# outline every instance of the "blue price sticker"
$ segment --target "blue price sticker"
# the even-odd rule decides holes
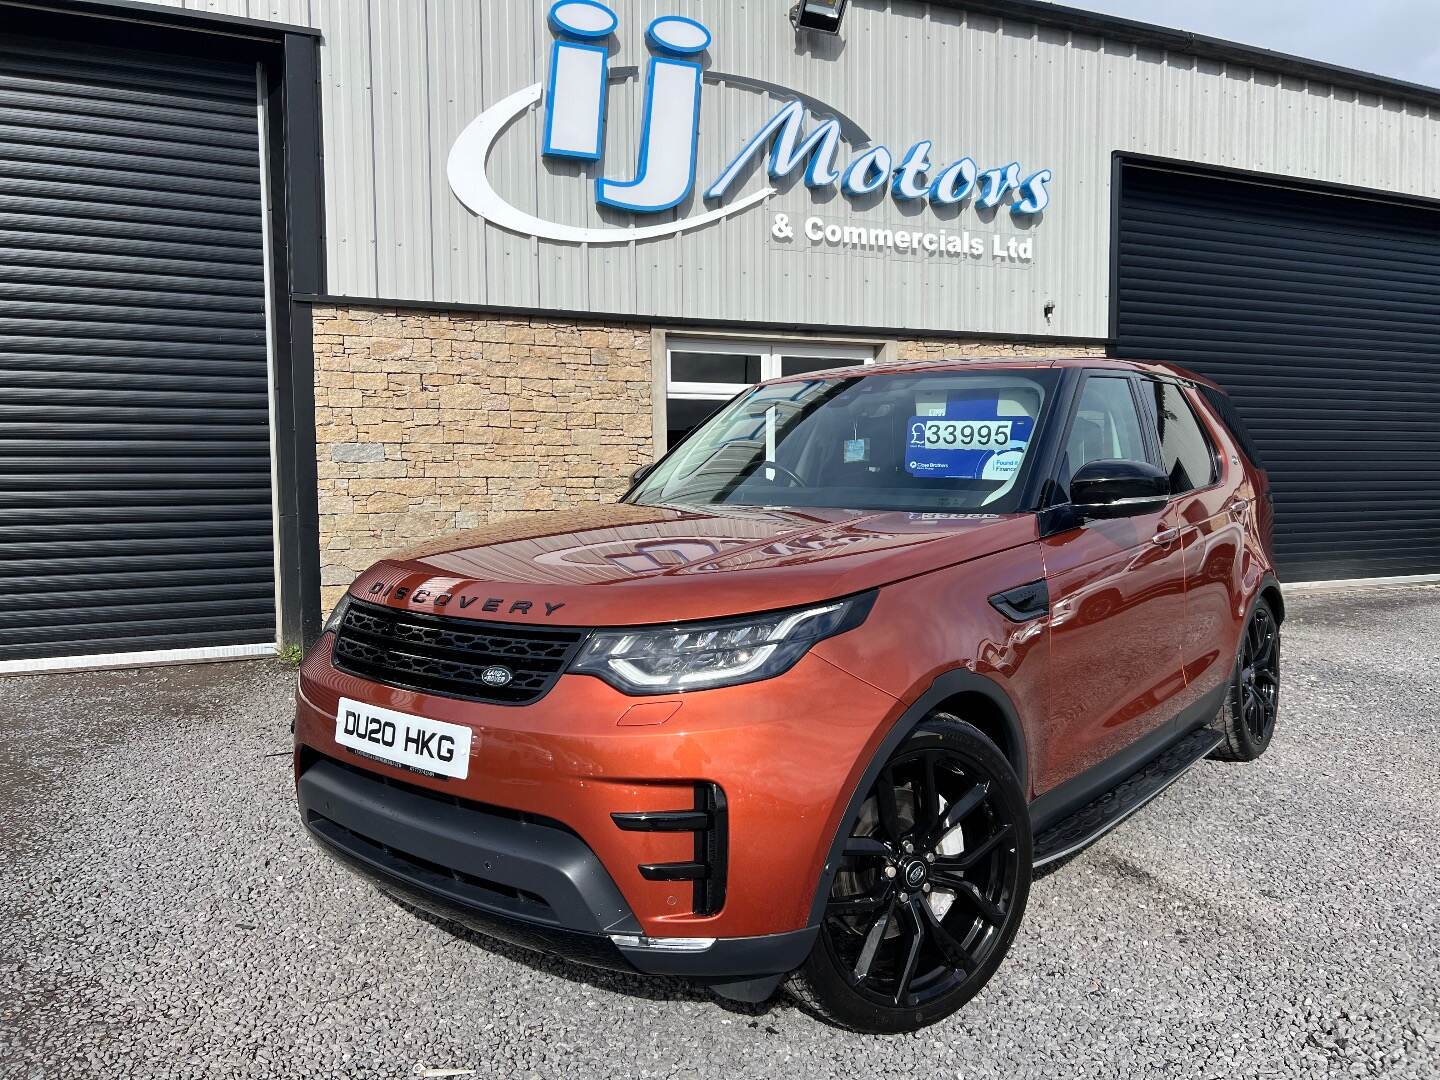
[[[947,403],[944,416],[913,416],[907,425],[906,470],[913,477],[1007,481],[1019,470],[1034,426],[1033,418],[1025,415],[1001,415],[1001,402],[997,400],[964,400]]]

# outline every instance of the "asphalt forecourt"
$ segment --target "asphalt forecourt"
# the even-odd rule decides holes
[[[288,728],[294,670],[269,662],[9,679],[0,684],[0,837],[0,1077],[406,1077],[469,1069],[474,1076],[1107,1077],[1363,1076],[1432,1078],[1440,1074],[1440,829],[1435,828],[1440,790],[1440,589],[1292,595],[1284,645],[1284,696],[1279,733],[1267,756],[1250,767],[1205,762],[1123,827],[1036,882],[1015,950],[988,987],[956,1017],[910,1037],[859,1037],[821,1024],[783,996],[758,1009],[722,1004],[690,986],[603,974],[466,936],[405,911],[310,848],[293,813]]]

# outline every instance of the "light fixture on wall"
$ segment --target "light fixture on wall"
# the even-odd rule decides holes
[[[791,10],[791,20],[796,30],[807,29],[834,34],[839,31],[849,0],[799,0]]]

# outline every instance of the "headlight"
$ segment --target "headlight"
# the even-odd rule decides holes
[[[787,671],[818,641],[861,625],[873,604],[875,592],[805,608],[730,619],[657,628],[596,631],[570,666],[572,672],[594,674],[628,694],[665,694],[766,680]]]
[[[338,632],[351,602],[351,596],[346,592],[338,602],[325,621],[322,627],[322,633]]]

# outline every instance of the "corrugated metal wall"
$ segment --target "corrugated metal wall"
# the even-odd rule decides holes
[[[945,161],[969,153],[983,164],[1055,169],[1054,205],[1028,234],[1036,239],[1035,264],[1021,268],[920,257],[840,254],[779,245],[770,238],[771,212],[818,213],[841,223],[976,228],[973,208],[950,220],[883,200],[866,209],[837,198],[819,205],[803,187],[691,236],[593,251],[514,235],[481,224],[452,197],[444,163],[456,134],[485,106],[543,78],[550,36],[544,0],[189,0],[185,6],[316,25],[322,29],[330,290],[343,295],[680,317],[1085,337],[1106,336],[1111,154],[1115,149],[1440,198],[1440,116],[1417,106],[1090,36],[899,0],[854,0],[841,39],[798,42],[785,19],[790,0],[614,0],[621,22],[616,66],[645,62],[644,26],[659,14],[701,17],[715,32],[710,69],[786,85],[832,105],[896,151],[929,137]],[[624,217],[596,211],[585,168],[540,158],[538,111],[505,133],[494,157],[496,185],[513,203],[547,218],[592,225],[624,223]],[[752,91],[706,84],[700,175],[707,182],[777,103]],[[623,174],[633,159],[640,104],[633,79],[611,96],[608,173]],[[1006,215],[981,233],[1014,231]],[[704,209],[698,198],[680,212]]]

